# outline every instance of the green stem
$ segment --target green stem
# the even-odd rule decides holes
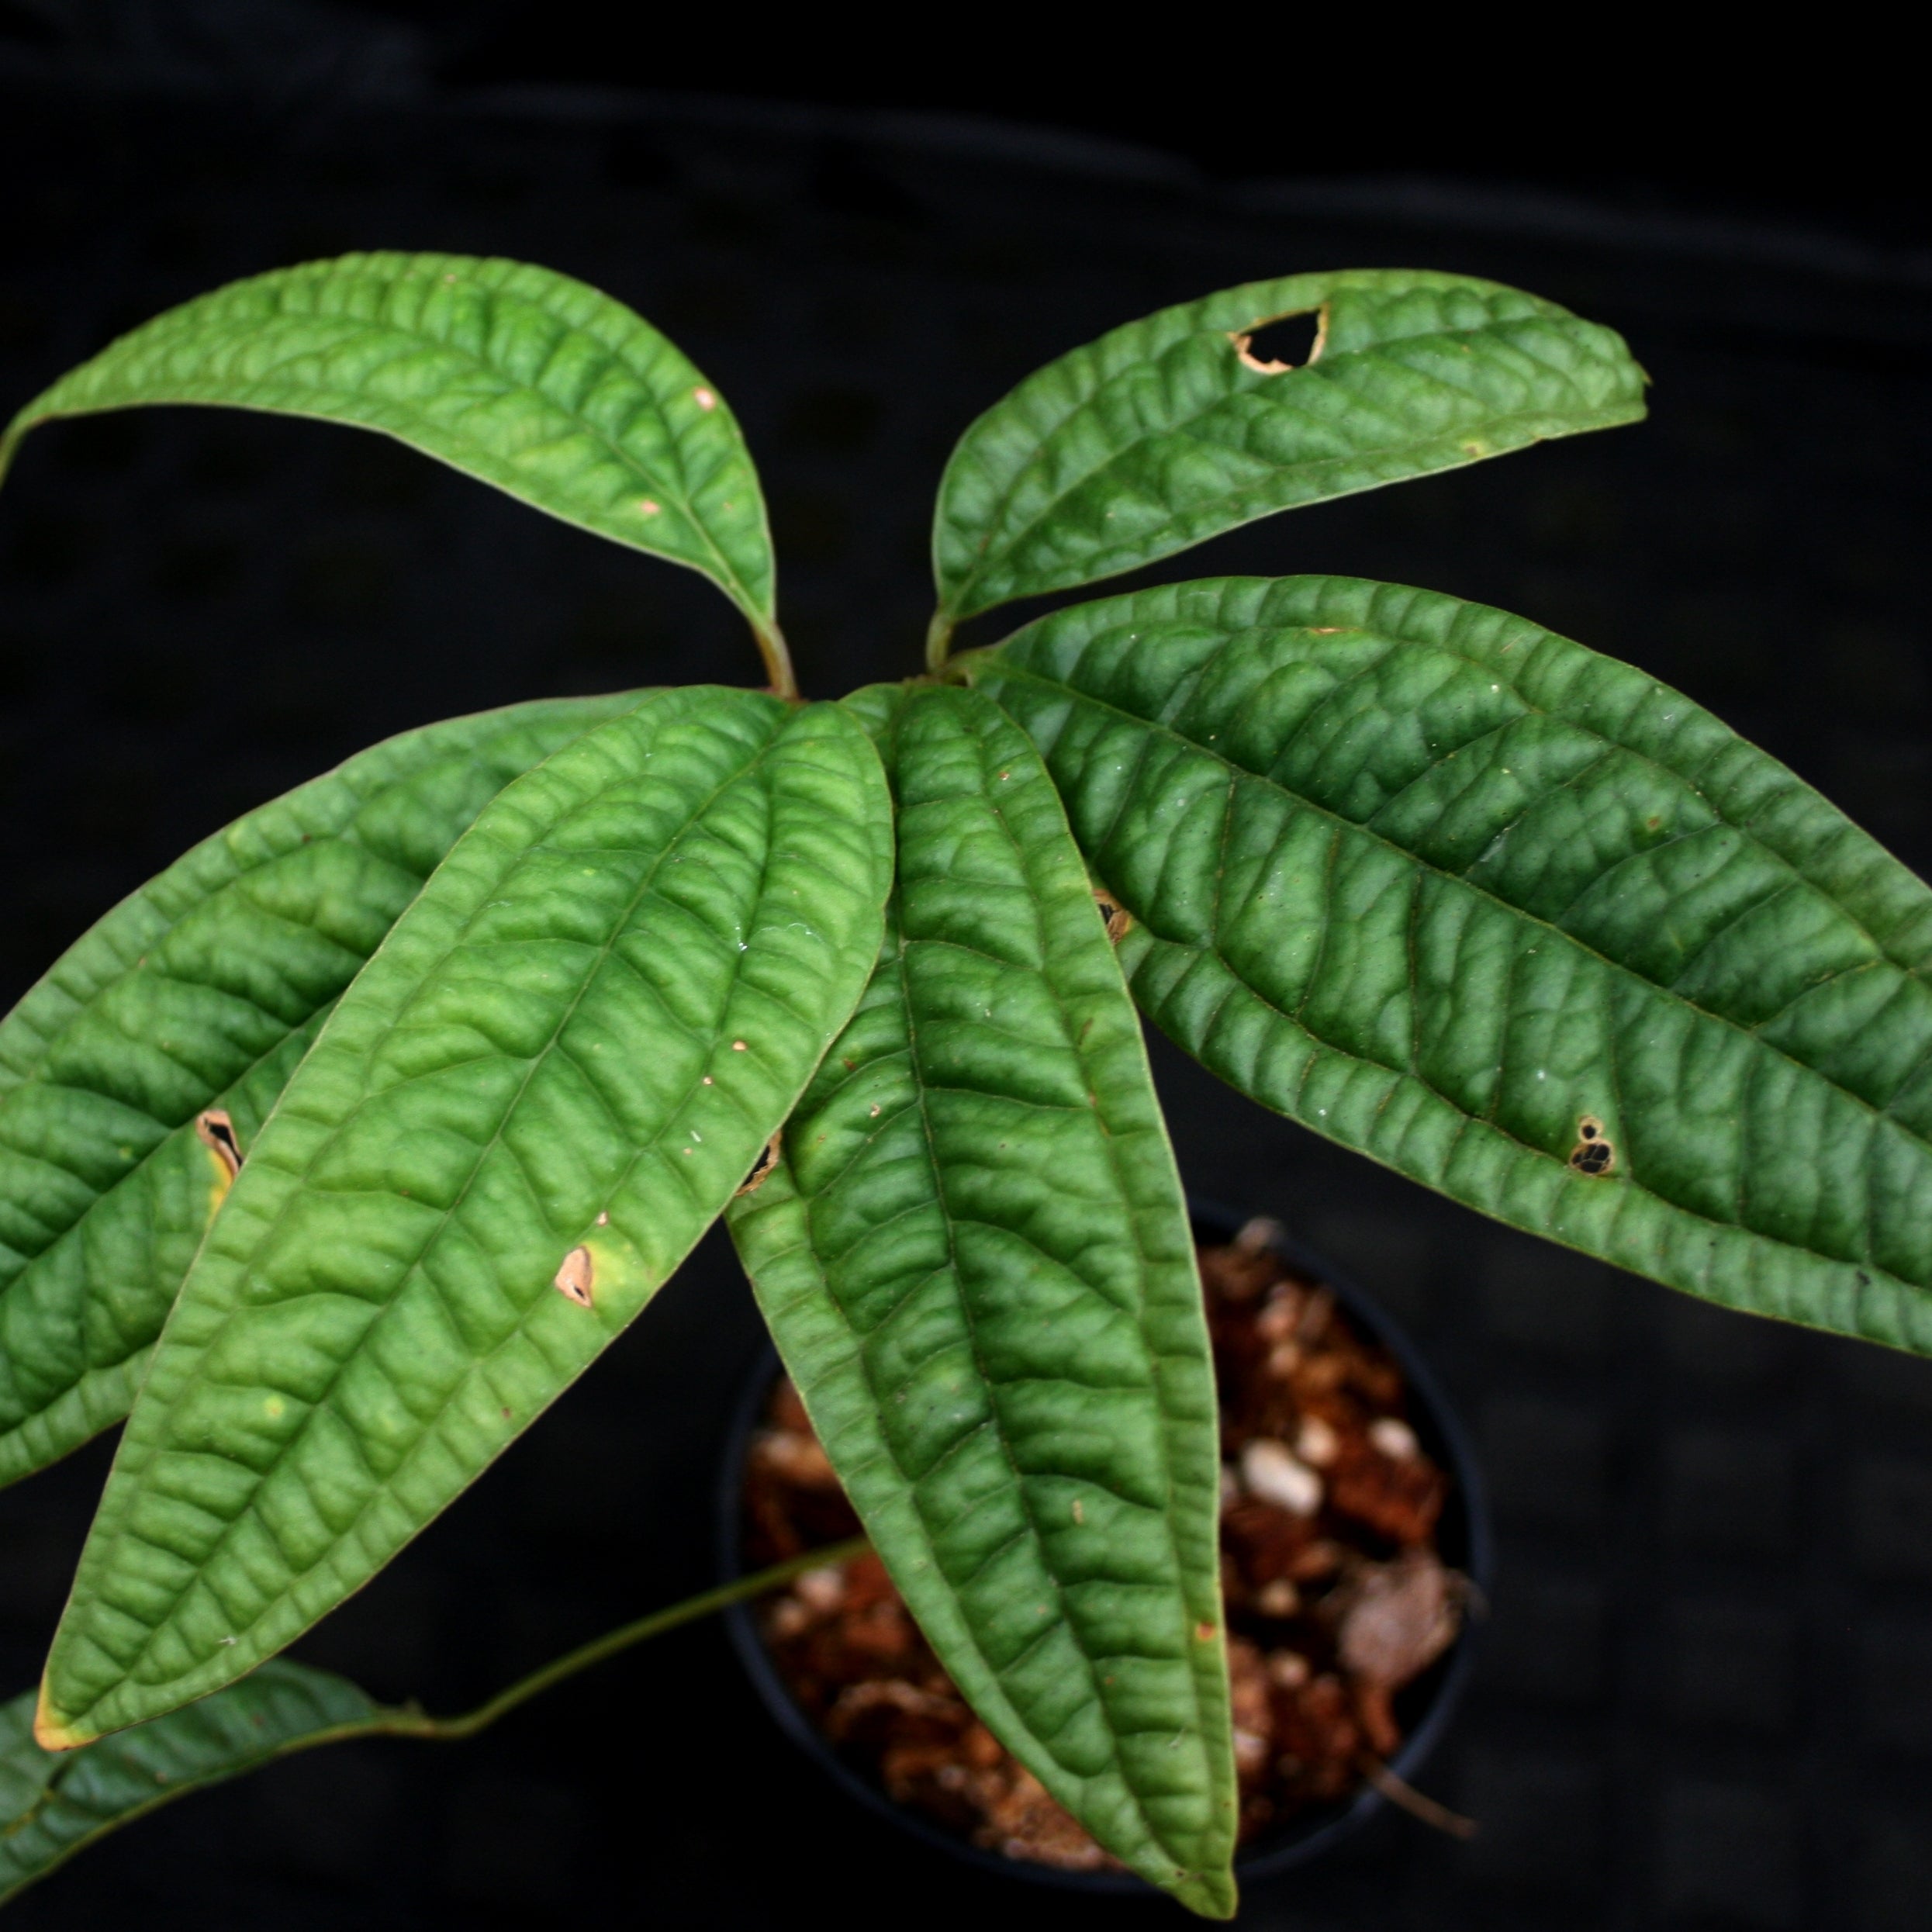
[[[929,625],[927,640],[927,664],[929,672],[937,673],[943,668],[947,660],[952,634],[955,627],[954,621],[942,607],[935,611]]]
[[[385,1711],[371,1728],[378,1733],[453,1740],[472,1737],[524,1703],[569,1678],[658,1634],[772,1589],[810,1569],[843,1564],[869,1548],[869,1539],[861,1536],[808,1552],[620,1626],[543,1666],[468,1713],[441,1719],[409,1707]]]
[[[764,620],[754,616],[751,620],[754,634],[769,679],[770,689],[779,698],[797,702],[800,695],[785,638],[775,620]]]

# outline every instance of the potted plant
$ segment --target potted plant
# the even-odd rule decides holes
[[[1503,1220],[1719,1302],[1923,1351],[1927,1346],[1925,887],[1788,771],[1651,678],[1505,613],[1401,586],[1313,577],[1185,582],[1062,604],[997,643],[955,650],[960,624],[1148,565],[1261,515],[1642,416],[1643,376],[1616,334],[1516,290],[1435,272],[1351,271],[1246,285],[1130,324],[1040,371],[966,430],[941,481],[925,674],[828,703],[801,699],[785,651],[759,480],[722,397],[661,334],[597,292],[537,268],[451,256],[377,254],[275,271],[185,305],[117,342],[22,410],[3,447],[54,417],[168,402],[278,410],[378,429],[571,522],[704,574],[745,613],[769,680],[532,704],[406,734],[237,822],[108,914],[0,1024],[0,1140],[9,1226],[0,1291],[0,1470],[19,1478],[126,1415],[127,1429],[41,1684],[5,1711],[0,1882],[18,1886],[123,1816],[278,1752],[366,1731],[458,1734],[641,1633],[620,1631],[460,1720],[392,1709],[278,1657],[458,1494],[631,1320],[721,1214],[823,1446],[931,1648],[990,1730],[1119,1862],[1208,1916],[1231,1913],[1236,1792],[1215,1533],[1220,1474],[1208,1338],[1191,1237],[1134,1009],[1245,1094]]]
[[[1475,1661],[1475,1630],[1464,1612],[1484,1605],[1492,1579],[1492,1534],[1474,1453],[1445,1394],[1407,1337],[1347,1276],[1274,1222],[1191,1201],[1221,1412],[1221,1562],[1238,1792],[1237,1875],[1245,1884],[1303,1867],[1367,1824],[1390,1802],[1460,1837],[1476,1827],[1419,1792],[1415,1782],[1450,1720]],[[848,1795],[915,1837],[987,1872],[1090,1893],[1143,1891],[978,1720],[920,1634],[882,1564],[862,1539],[855,1554],[830,1554],[759,1601],[734,1601],[725,1616],[734,1650],[777,1726]],[[747,1383],[728,1448],[720,1492],[719,1548],[725,1578],[838,1547],[861,1528],[774,1350],[766,1350]]]

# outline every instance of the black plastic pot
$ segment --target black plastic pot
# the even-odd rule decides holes
[[[1433,1374],[1397,1325],[1327,1259],[1284,1236],[1274,1245],[1291,1265],[1331,1287],[1352,1322],[1395,1356],[1407,1382],[1412,1422],[1424,1448],[1453,1478],[1436,1540],[1443,1561],[1471,1578],[1481,1602],[1491,1587],[1493,1538],[1479,1473],[1469,1441]],[[883,1789],[840,1758],[793,1698],[762,1641],[752,1605],[739,1603],[726,1612],[731,1640],[755,1687],[781,1730],[858,1803],[953,1858],[1014,1879],[1091,1893],[1131,1893],[1149,1889],[1136,1875],[1122,1871],[1073,1872],[1012,1858],[979,1847],[889,1796]],[[1405,1737],[1390,1767],[1398,1778],[1414,1784],[1447,1726],[1474,1662],[1477,1626],[1467,1619],[1455,1644],[1396,1699]],[[1367,1785],[1346,1801],[1305,1810],[1242,1851],[1235,1868],[1243,1882],[1267,1878],[1308,1863],[1367,1823],[1388,1801]],[[745,1384],[727,1446],[718,1496],[719,1557],[724,1581],[742,1576],[742,1495],[746,1453],[781,1366],[775,1350],[766,1349]],[[1215,1204],[1193,1200],[1190,1208],[1198,1242],[1226,1242],[1246,1218]]]

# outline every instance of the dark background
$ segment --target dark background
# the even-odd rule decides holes
[[[354,247],[437,247],[531,257],[603,285],[670,331],[732,399],[767,477],[793,648],[813,693],[918,668],[931,489],[960,428],[1039,362],[1121,320],[1240,279],[1329,265],[1440,265],[1523,284],[1622,329],[1656,381],[1651,423],[1277,520],[1149,572],[1353,571],[1498,603],[1633,661],[1712,706],[1840,801],[1923,871],[1931,863],[1932,236],[1868,45],[1866,81],[1737,67],[1646,85],[1628,32],[1574,27],[1533,57],[1472,43],[1400,72],[1374,64],[1388,31],[1230,16],[1211,47],[1050,50],[1050,33],[910,22],[946,56],[897,73],[838,22],[651,18],[599,37],[587,7],[0,2],[0,410],[9,410],[123,328],[229,277]],[[1357,1274],[1430,1350],[1481,1443],[1502,1532],[1499,1580],[1476,1689],[1427,1785],[1483,1825],[1467,1846],[1390,1818],[1320,1868],[1253,1894],[1242,1923],[1287,1932],[1569,1927],[1918,1931],[1932,1909],[1932,1365],[1720,1313],[1495,1228],[1248,1106],[1156,1046],[1184,1173],[1201,1191],[1277,1215]],[[375,437],[292,422],[171,410],[50,427],[30,441],[0,503],[0,1002],[14,997],[100,912],[201,835],[376,738],[430,718],[544,693],[757,673],[738,620],[699,580],[550,522]],[[1093,1904],[956,1872],[850,1809],[772,1731],[714,1626],[699,1626],[579,1681],[470,1745],[346,1747],[192,1799],[88,1852],[14,1909],[26,1927],[506,1927],[584,1920],[662,1926],[1178,1924],[1170,1907]],[[569,1644],[708,1581],[710,1489],[731,1394],[758,1346],[747,1291],[714,1239],[603,1363],[382,1578],[299,1647],[386,1696],[460,1709]],[[33,1681],[107,1461],[104,1444],[0,1497],[0,1694]]]

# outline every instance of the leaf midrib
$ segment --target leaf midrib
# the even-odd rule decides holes
[[[1367,835],[1390,852],[1445,880],[1451,880],[1515,918],[1527,921],[1600,963],[1608,970],[1626,976],[1638,984],[1664,994],[1666,997],[1680,1001],[1685,1007],[1739,1034],[1765,1052],[1774,1055],[1810,1077],[1817,1080],[1868,1115],[1878,1125],[1892,1127],[1928,1152],[1932,1152],[1932,1138],[1913,1128],[1910,1124],[1887,1112],[1775,1043],[1764,1039],[1750,1028],[1647,977],[1636,969],[1611,958],[1594,946],[1538,915],[1515,906],[1486,887],[1436,866],[1367,824],[1348,818],[1293,790],[1280,780],[1252,772],[1248,768],[1236,764],[1220,752],[1181,734],[1164,723],[1153,721],[1067,683],[1059,683],[1004,659],[999,661],[1001,673],[1050,692],[1056,691],[1074,696],[1082,703],[1091,704],[1146,731],[1158,733],[1173,742],[1215,760],[1234,779],[1243,779],[1274,788],[1298,806],[1318,815],[1334,828],[1346,828]],[[1865,1266],[1920,1290],[1932,1288],[1932,1281],[1912,1283],[1908,1277],[1895,1276],[1868,1256],[1861,1263],[1842,1263],[1840,1258],[1770,1236],[1739,1222],[1730,1224],[1754,1237],[1776,1242],[1797,1252],[1843,1265]],[[1413,1078],[1426,1090],[1469,1118],[1476,1118],[1450,1096],[1439,1093],[1421,1073],[1414,1063],[1412,1028],[1411,1031],[1411,1064],[1406,1068],[1384,1066],[1385,1070],[1401,1077]],[[1190,950],[1209,950],[1239,984],[1247,987],[1246,981],[1222,952],[1217,939],[1211,940],[1205,948],[1197,947],[1194,942],[1166,940],[1149,929],[1149,937],[1163,944],[1179,945]],[[1364,1064],[1384,1066],[1323,1039],[1319,1042],[1325,1050],[1340,1052]],[[1529,1151],[1553,1160],[1546,1149],[1533,1147],[1492,1122],[1485,1122]],[[1281,1017],[1298,1028],[1301,1023],[1291,1014],[1282,1013]],[[1758,842],[1747,827],[1736,825],[1735,828]],[[1685,1212],[1697,1212],[1673,1202],[1668,1204]],[[1263,1001],[1278,1013],[1282,1011],[1265,998]],[[1889,960],[1890,956],[1880,946],[1877,949]],[[1626,1182],[1635,1185],[1633,1177],[1626,1176]],[[1734,823],[1720,815],[1720,823]],[[1853,919],[1861,934],[1865,929]],[[1668,1198],[1659,1195],[1653,1198],[1664,1201]]]

